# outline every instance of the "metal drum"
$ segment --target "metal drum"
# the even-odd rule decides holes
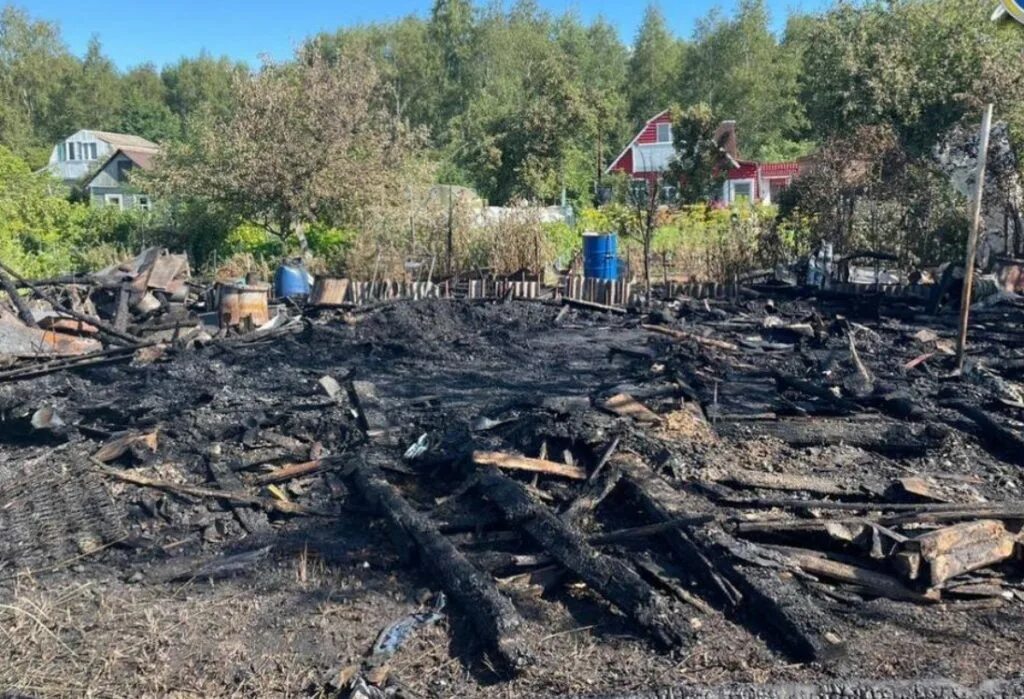
[[[269,312],[268,303],[270,288],[267,284],[245,285],[221,285],[219,293],[219,318],[221,327],[237,326],[248,318],[252,326],[259,326],[269,321]]]
[[[613,234],[583,233],[583,249],[584,277],[606,280],[618,280],[617,235]]]

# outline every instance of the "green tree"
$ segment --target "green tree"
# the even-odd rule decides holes
[[[167,90],[156,69],[152,64],[145,64],[134,68],[122,77],[120,86],[121,90],[120,107],[117,118],[119,131],[140,136],[158,142],[168,140],[178,135],[181,124],[167,104]]]
[[[118,115],[121,100],[120,77],[112,62],[103,53],[99,39],[95,36],[90,39],[85,57],[74,69],[65,73],[61,82],[61,92],[55,100],[59,116],[54,119],[53,125],[56,129],[55,140],[84,128],[107,130],[116,130],[118,126]]]
[[[900,0],[891,2],[872,1],[864,5],[840,4],[803,27],[804,34],[813,37],[814,49],[803,52],[802,97],[813,134],[821,139],[848,134],[861,125],[886,125],[894,128],[901,142],[915,154],[925,154],[952,126],[969,114],[977,115],[985,102],[995,102],[998,112],[1019,128],[1024,120],[1024,78],[1018,60],[1024,50],[1024,35],[1017,24],[991,22],[989,3],[957,0]]]
[[[375,63],[391,108],[395,115],[415,126],[426,126],[435,135],[441,132],[445,124],[439,116],[442,110],[445,80],[442,70],[442,59],[439,47],[434,44],[428,23],[418,17],[407,17],[396,22],[347,28],[332,34],[323,34],[311,40],[306,50],[318,52],[332,62],[336,62],[340,53],[353,51],[366,53]]]
[[[685,204],[704,204],[719,191],[729,164],[728,155],[723,144],[716,137],[718,122],[708,104],[700,103],[684,109],[675,108],[672,132],[676,157],[670,168],[674,178],[679,184],[679,197]]]
[[[236,77],[248,73],[248,68],[244,63],[234,62],[226,57],[214,58],[204,51],[197,58],[182,58],[176,64],[165,67],[160,75],[167,89],[167,103],[172,112],[181,120],[183,127],[187,126],[190,119],[208,114],[218,118],[225,118],[231,114],[235,100],[233,88]]]
[[[718,118],[736,120],[742,149],[748,157],[774,157],[799,155],[803,149],[797,142],[805,122],[802,107],[798,98],[798,80],[801,56],[799,47],[793,43],[780,44],[770,30],[768,13],[762,0],[742,0],[735,18],[725,19],[714,11],[698,23],[694,40],[685,57],[683,69],[679,75],[680,95],[685,104],[706,103]]]
[[[438,116],[443,119],[450,118],[462,112],[466,106],[468,93],[470,89],[475,38],[474,11],[471,0],[435,0],[428,25],[428,36],[430,41],[439,51],[443,78],[439,87],[443,97]]]
[[[648,5],[634,43],[629,62],[626,87],[630,118],[636,124],[642,123],[668,107],[674,100],[682,53],[682,46],[669,32],[663,15],[656,5]]]
[[[28,164],[5,147],[0,146],[0,258],[23,274],[32,275],[72,271],[75,259],[75,240],[81,229],[86,210],[84,206],[72,204],[64,197],[52,194],[52,183],[48,175],[33,173]]]
[[[56,123],[59,113],[58,100],[63,82],[63,76],[73,70],[76,62],[60,38],[59,30],[54,23],[33,20],[23,11],[11,6],[5,6],[0,12],[0,141],[19,155],[30,159],[33,168],[44,164],[49,153],[48,144],[60,137],[61,126]]]
[[[631,125],[627,112],[626,92],[628,61],[627,49],[618,38],[615,28],[600,17],[589,26],[584,26],[574,15],[566,15],[555,22],[554,36],[563,54],[570,74],[581,87],[582,96],[589,108],[587,116],[589,120],[575,147],[584,172],[577,172],[574,166],[572,178],[574,188],[582,192],[593,178],[600,179],[604,168],[629,136]]]
[[[404,192],[404,168],[417,152],[418,141],[380,100],[380,79],[373,63],[363,55],[345,55],[335,65],[315,52],[296,63],[265,65],[256,75],[237,74],[232,89],[238,100],[228,116],[210,113],[194,123],[184,140],[170,143],[150,180],[155,193],[171,198],[206,200],[217,208],[257,224],[284,240],[296,235],[305,248],[303,228],[315,223],[361,225],[375,209],[386,205]]]

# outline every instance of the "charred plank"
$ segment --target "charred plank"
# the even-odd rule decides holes
[[[477,568],[442,534],[428,517],[416,511],[385,478],[381,469],[364,461],[350,470],[349,476],[356,489],[392,526],[392,531],[401,533],[416,549],[420,563],[434,578],[449,597],[468,617],[488,648],[496,653],[506,669],[514,671],[526,663],[527,655],[522,634],[522,620],[511,601],[499,592],[492,579]]]
[[[693,633],[688,624],[671,610],[667,602],[630,567],[621,560],[601,553],[586,542],[579,532],[556,517],[550,509],[534,500],[519,483],[491,468],[480,475],[479,488],[484,497],[499,508],[509,522],[521,528],[556,560],[580,578],[596,592],[622,611],[662,646],[673,647],[687,644],[692,638]]]
[[[795,447],[846,445],[883,454],[896,455],[920,455],[941,446],[945,438],[941,431],[926,425],[919,426],[882,421],[831,420],[816,418],[783,420],[758,423],[756,433],[772,437]],[[718,428],[721,434],[740,438],[748,435],[740,434],[745,428],[732,423],[721,423]]]
[[[718,523],[711,522],[701,525],[681,526],[666,535],[674,550],[702,585],[702,592],[713,602],[751,626],[766,626],[787,654],[801,661],[828,659],[834,655],[837,645],[827,640],[828,630],[833,624],[827,615],[795,581],[779,575],[778,571],[750,562],[741,556],[748,545],[732,537]],[[626,467],[624,481],[649,517],[662,521],[707,514],[713,506],[698,496],[674,489],[638,459]]]

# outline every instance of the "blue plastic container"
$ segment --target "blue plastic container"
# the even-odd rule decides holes
[[[281,264],[277,269],[274,276],[274,283],[275,297],[282,298],[308,295],[310,291],[310,285],[308,273],[300,262],[294,261]]]
[[[618,280],[617,234],[607,234],[585,233],[583,238],[584,277],[606,280]]]

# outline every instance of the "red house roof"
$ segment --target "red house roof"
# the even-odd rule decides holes
[[[635,136],[630,140],[622,151],[605,170],[605,175],[614,172],[625,172],[632,175],[634,171],[632,159],[632,146],[637,143],[655,143],[657,139],[657,124],[672,121],[668,108],[649,119]]]
[[[796,161],[787,161],[789,162],[765,163],[761,163],[759,168],[762,176],[767,177],[793,177],[800,173],[800,164]]]
[[[739,180],[754,179],[756,196],[760,196],[760,181],[770,179],[785,179],[787,183],[801,172],[801,164],[796,161],[763,163],[751,160],[738,159],[735,121],[723,121],[716,132],[716,137],[727,152],[728,164],[726,180]],[[671,122],[670,110],[664,110],[648,120],[623,150],[606,169],[604,173],[622,172],[635,177],[648,179],[657,174],[649,172],[637,172],[633,159],[633,146],[657,143],[657,124]]]

